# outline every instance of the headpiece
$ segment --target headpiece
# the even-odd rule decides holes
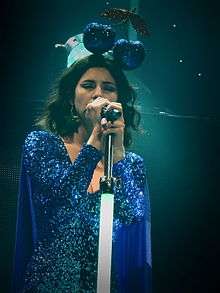
[[[94,22],[87,25],[82,33],[68,39],[64,45],[56,44],[55,47],[65,47],[69,53],[67,61],[67,67],[69,67],[76,61],[91,54],[105,55],[106,54],[111,55],[113,59],[117,62],[122,69],[127,70],[131,70],[136,68],[140,66],[143,61],[145,57],[145,51],[143,43],[139,41],[132,41],[124,39],[115,40],[116,33],[115,32],[110,25],[99,24]]]

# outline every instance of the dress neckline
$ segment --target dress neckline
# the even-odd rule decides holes
[[[57,135],[55,135],[58,140],[59,141],[63,151],[66,157],[68,162],[72,165],[73,163],[71,160],[70,156],[63,140],[62,137],[61,137]]]

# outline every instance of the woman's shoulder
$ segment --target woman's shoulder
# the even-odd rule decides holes
[[[56,135],[51,132],[44,130],[36,130],[29,132],[26,136],[25,141],[34,140],[39,141],[37,140],[44,139],[56,140],[59,138]]]
[[[138,163],[143,163],[144,161],[143,157],[140,155],[134,152],[130,151],[126,151],[126,157],[125,155],[126,160],[127,160],[131,163],[136,163],[140,162]]]
[[[29,132],[26,136],[24,143],[24,147],[28,148],[43,147],[60,145],[61,141],[61,140],[59,137],[52,133],[48,131],[42,130],[36,130]]]

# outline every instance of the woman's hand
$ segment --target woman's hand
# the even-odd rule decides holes
[[[113,148],[114,154],[113,152],[114,163],[124,158],[125,154],[124,143],[124,128],[125,126],[121,104],[116,102],[111,102],[108,100],[100,97],[95,100],[91,103],[87,105],[86,109],[86,113],[85,117],[91,121],[93,126],[93,130],[87,143],[92,145],[104,153],[105,142],[105,137],[109,134],[114,134],[113,139]],[[119,119],[113,122],[108,122],[104,117],[100,122],[100,117],[101,109],[107,105],[107,110],[113,109],[117,109],[122,113]]]
[[[89,123],[93,130],[95,126],[96,127],[98,122],[100,122],[101,116],[100,116],[102,108],[110,104],[109,100],[101,97],[98,97],[95,99],[87,105],[84,111],[84,116],[85,118]]]
[[[109,100],[106,99],[101,97],[98,97],[92,102],[87,105],[85,110],[84,111],[85,118],[92,129],[91,130],[91,134],[87,143],[92,145],[96,148],[101,151],[103,151],[103,129],[101,125],[101,111],[103,107],[108,105],[110,104]]]

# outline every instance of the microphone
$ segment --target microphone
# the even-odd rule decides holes
[[[113,122],[117,120],[121,115],[122,114],[119,110],[115,109],[107,109],[107,105],[103,107],[101,111],[101,119],[104,118],[106,118],[107,121]]]

